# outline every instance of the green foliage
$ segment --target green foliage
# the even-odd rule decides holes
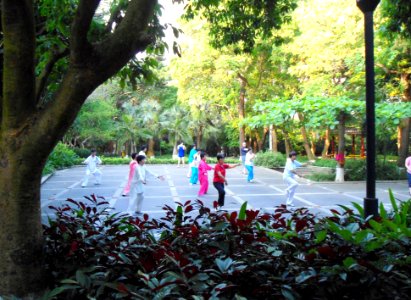
[[[384,18],[383,28],[387,33],[394,34],[398,34],[406,38],[411,38],[411,6],[409,0],[383,0],[381,3],[381,13]]]
[[[334,181],[335,179],[335,172],[331,174],[317,173],[311,174],[304,177],[311,180],[319,182],[326,181]]]
[[[77,154],[73,150],[63,143],[59,142],[49,156],[43,171],[43,175],[52,173],[56,170],[72,166],[76,164],[79,158]]]
[[[273,168],[284,167],[286,160],[286,156],[283,154],[279,152],[276,153],[268,151],[266,152],[261,152],[257,153],[256,158],[255,156],[254,162],[256,166],[261,166],[269,168]]]
[[[47,282],[50,290],[41,300],[62,299],[192,299],[301,299],[340,299],[342,294],[346,299],[408,299],[411,273],[411,200],[398,205],[391,192],[392,211],[388,211],[380,204],[381,217],[364,220],[362,207],[353,202],[356,210],[342,206],[340,211],[332,210],[332,217],[318,218],[303,207],[289,212],[285,206],[277,207],[275,213],[269,214],[246,209],[245,203],[239,212],[214,212],[200,201],[179,203],[176,210],[166,205],[163,208],[166,214],[160,220],[150,219],[148,215],[134,218],[121,213],[111,214],[107,202],[94,196],[86,197],[87,201],[77,201],[70,199],[61,207],[50,207],[57,213],[44,228],[46,270],[50,276]]]
[[[79,158],[86,158],[91,154],[90,149],[82,148],[74,147],[76,148],[72,148],[72,150],[76,153]]]
[[[380,160],[376,160],[376,178],[380,180],[392,180],[405,179],[405,173],[400,171],[398,167],[395,162],[391,162]],[[366,176],[366,159],[347,159],[345,165],[345,179],[349,181],[365,180]]]
[[[313,164],[314,166],[323,167],[335,168],[337,165],[337,163],[335,159],[317,159]]]
[[[210,35],[212,38],[211,44],[218,48],[222,48],[228,45],[234,45],[237,52],[251,52],[258,37],[266,38],[272,35],[273,29],[279,29],[282,24],[290,21],[290,13],[296,8],[296,1],[292,0],[282,0],[278,1],[270,0],[248,1],[224,0],[226,1],[202,0],[193,0],[187,7],[185,17],[191,20],[196,15],[200,15],[206,19],[210,26]]]

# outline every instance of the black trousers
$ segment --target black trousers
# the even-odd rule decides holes
[[[218,200],[218,204],[219,206],[223,206],[224,204],[225,194],[224,183],[217,182],[213,182],[214,187],[218,190],[219,195]]]

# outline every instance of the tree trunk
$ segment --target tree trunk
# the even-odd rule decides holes
[[[338,138],[338,152],[336,157],[337,163],[336,182],[344,182],[344,175],[345,153],[345,115],[344,113],[340,113],[339,117],[338,132],[339,137]]]
[[[276,127],[274,126],[270,126],[271,144],[271,146],[272,152],[277,153],[278,151],[278,140],[276,132]]]
[[[327,158],[328,154],[328,152],[330,144],[330,130],[328,127],[325,132],[324,141],[324,146],[322,152],[322,158]]]
[[[1,16],[3,41],[2,50],[3,62],[0,79],[3,88],[0,100],[0,297],[14,295],[23,299],[39,299],[44,287],[47,283],[43,275],[43,247],[40,198],[40,186],[42,169],[51,151],[72,124],[85,100],[97,87],[119,71],[137,52],[141,52],[152,42],[147,29],[152,18],[157,1],[149,0],[130,1],[123,20],[116,29],[102,40],[92,44],[88,40],[89,29],[99,1],[78,1],[78,10],[72,23],[69,47],[69,64],[52,99],[45,101],[40,98],[44,91],[36,90],[35,61],[35,27],[33,13],[33,1],[6,0],[1,2]],[[38,82],[48,82],[46,77],[37,78]]]
[[[311,137],[310,142],[311,146],[310,148],[311,150],[315,157],[316,155],[316,139],[317,141],[316,133],[313,131],[311,131]]]
[[[154,149],[155,142],[153,138],[150,138],[148,142],[147,157],[153,157],[155,156]]]
[[[7,149],[4,142],[0,148],[1,156],[0,179],[0,269],[1,273],[0,288],[0,296],[12,295],[20,296],[27,295],[34,291],[42,291],[46,283],[43,280],[42,253],[43,245],[40,204],[40,190],[41,172],[44,165],[41,161],[37,162],[31,153],[31,149],[21,149],[17,152],[13,149]],[[39,299],[34,294],[32,299]]]
[[[269,127],[265,126],[264,129],[263,134],[263,138],[261,142],[260,140],[259,147],[258,151],[262,151],[267,139],[267,137],[269,133]]]
[[[311,150],[310,145],[310,143],[308,137],[307,132],[304,125],[302,125],[300,129],[302,135],[304,148],[306,152],[307,156],[309,160],[315,160],[315,157]],[[301,122],[303,122],[304,116],[300,113],[298,113],[298,116]]]
[[[245,117],[245,99],[246,87],[248,83],[246,78],[240,74],[236,74],[240,82],[240,91],[238,107],[239,121],[241,122]],[[240,152],[241,154],[241,150],[242,144],[245,140],[245,129],[244,125],[240,125],[239,128],[239,144]]]
[[[287,131],[285,130],[283,130],[283,131],[285,142],[286,157],[288,157],[288,156],[291,151],[291,145],[289,135]]]

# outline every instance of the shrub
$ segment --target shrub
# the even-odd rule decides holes
[[[323,167],[336,168],[337,163],[335,159],[324,159],[320,158],[322,159],[317,159],[313,164],[314,166]]]
[[[83,158],[87,158],[91,153],[90,149],[85,148],[81,148],[75,147],[73,148],[72,148],[74,152],[79,156],[77,157]]]
[[[47,174],[51,173],[57,169],[60,169],[72,166],[77,162],[78,158],[77,154],[70,148],[65,144],[59,142],[53,150],[49,156],[44,169],[43,170],[43,174]]]
[[[331,174],[319,173],[309,174],[311,175],[306,175],[305,177],[311,180],[320,182],[323,181],[334,181],[336,176],[334,172]]]
[[[358,211],[342,206],[340,211],[332,210],[332,216],[319,219],[304,208],[288,211],[285,206],[277,207],[273,215],[246,209],[247,203],[243,204],[239,212],[213,212],[200,201],[193,205],[189,200],[175,209],[164,206],[165,216],[159,220],[149,219],[148,215],[136,218],[119,213],[111,214],[106,202],[94,196],[87,197],[88,202],[79,202],[71,199],[62,207],[51,207],[56,213],[56,220],[50,219],[50,225],[44,225],[45,249],[50,291],[42,299],[272,299],[276,298],[297,299],[409,299],[411,250],[411,201],[404,202],[399,208],[390,192],[393,211],[388,213],[381,204],[379,218],[364,220],[363,209],[353,202]]]
[[[378,160],[376,162],[376,178],[379,180],[392,180],[405,179],[405,173],[400,170],[397,166],[395,162],[391,162]],[[346,167],[345,179],[350,181],[365,180],[366,176],[366,159],[346,159],[345,169]]]
[[[270,168],[275,168],[284,167],[286,160],[286,156],[283,154],[279,152],[276,153],[272,152],[258,152],[254,161],[255,165]]]

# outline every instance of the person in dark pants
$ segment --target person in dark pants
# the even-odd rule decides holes
[[[236,167],[240,165],[240,164],[229,165],[224,163],[224,159],[225,159],[224,155],[218,153],[217,158],[217,163],[214,169],[214,173],[213,184],[214,186],[217,190],[219,194],[218,201],[218,205],[220,208],[224,206],[225,192],[225,185],[227,185],[226,174],[226,169],[228,169]]]

